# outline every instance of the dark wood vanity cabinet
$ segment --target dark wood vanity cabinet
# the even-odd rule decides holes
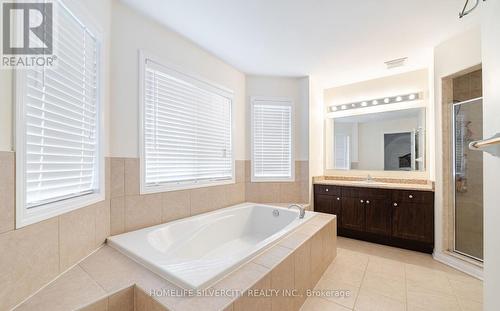
[[[352,187],[321,185],[314,185],[314,211],[337,215],[337,229],[338,235],[353,238],[420,251],[431,253],[433,249],[434,239],[434,193],[430,191],[415,191]]]
[[[364,203],[361,202],[359,198],[343,197],[341,203],[341,207],[342,213],[340,217],[341,219],[341,224],[340,228],[344,228],[350,230],[358,230],[356,231],[362,230],[365,226]]]
[[[400,191],[395,191],[392,198],[393,220],[393,236],[400,239],[424,242],[425,243],[432,243],[434,239],[433,231],[434,233],[434,194],[430,192]]]

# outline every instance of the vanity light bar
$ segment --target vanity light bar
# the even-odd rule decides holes
[[[403,102],[415,101],[421,99],[421,93],[412,93],[410,94],[400,95],[369,100],[365,100],[360,102],[345,104],[338,106],[333,105],[329,107],[329,111],[332,112],[350,110],[354,109],[380,105],[385,105]]]

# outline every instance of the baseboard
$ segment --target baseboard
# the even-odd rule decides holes
[[[479,265],[468,262],[450,254],[441,252],[439,253],[433,253],[433,258],[438,261],[449,266],[469,275],[478,279],[483,280],[483,268]]]

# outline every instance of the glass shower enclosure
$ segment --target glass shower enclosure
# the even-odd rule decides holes
[[[482,98],[478,98],[453,104],[453,154],[454,205],[454,252],[461,254],[479,261],[483,261],[483,153],[469,150],[469,143],[473,141],[482,139],[483,135],[483,119]]]

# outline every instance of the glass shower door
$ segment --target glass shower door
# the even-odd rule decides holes
[[[453,105],[453,130],[454,153],[453,157],[454,165],[454,205],[455,209],[454,214],[455,226],[454,251],[463,255],[482,261],[483,259],[483,153],[469,150],[468,146],[471,141],[480,140],[483,136],[483,119],[482,98],[461,102]]]

